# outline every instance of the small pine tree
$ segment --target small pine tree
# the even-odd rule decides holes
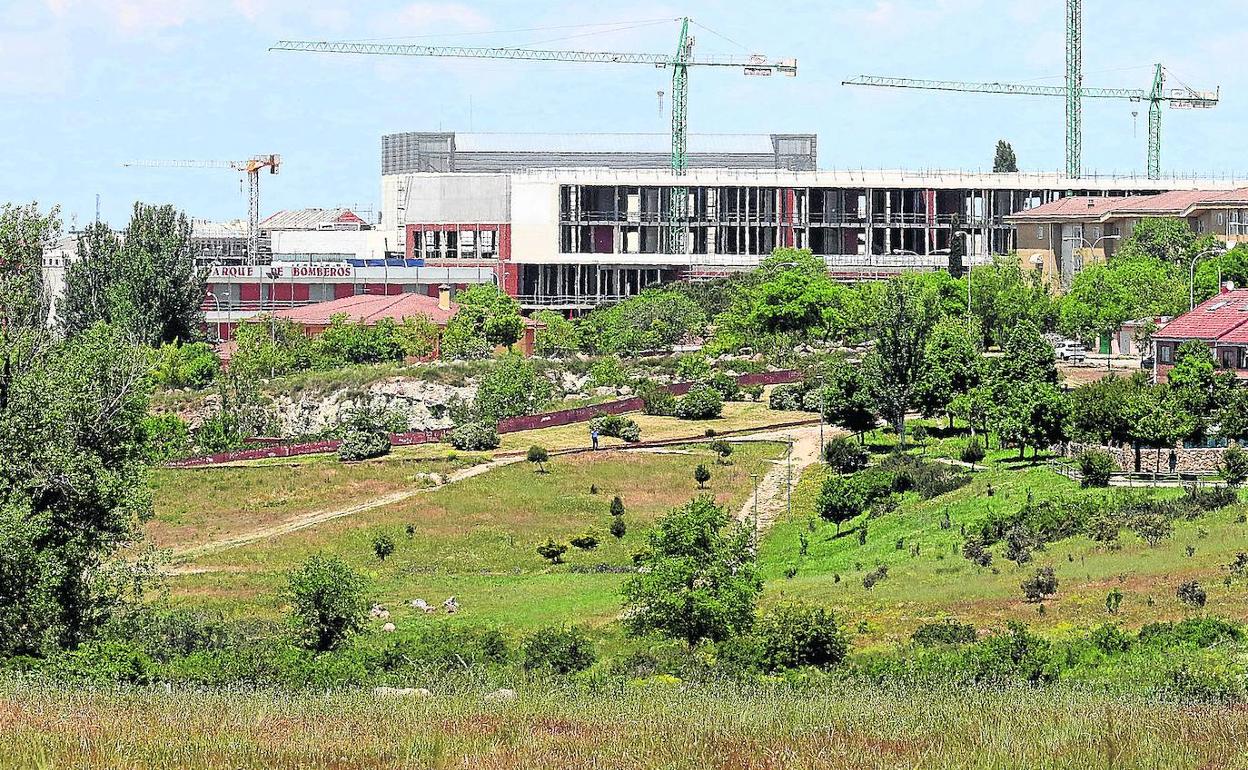
[[[699,489],[704,489],[706,482],[710,481],[711,477],[711,474],[704,464],[700,464],[694,469],[693,478],[698,484]]]
[[[530,447],[526,455],[526,460],[531,463],[537,465],[539,473],[546,473],[545,465],[549,460],[549,453],[545,448],[535,445]]]
[[[615,516],[612,519],[609,529],[610,534],[618,539],[624,538],[627,528],[622,516]]]
[[[541,556],[549,561],[553,564],[559,564],[563,562],[563,555],[568,551],[568,544],[556,543],[553,539],[549,539],[546,543],[538,546],[536,550]]]
[[[614,496],[611,502],[609,511],[611,516],[616,517],[622,516],[625,512],[625,508],[621,498],[618,496]]]
[[[373,540],[372,547],[375,554],[380,561],[384,561],[395,551],[395,542],[389,535],[383,534],[379,534]]]
[[[733,447],[729,442],[722,440],[716,440],[711,442],[710,447],[711,451],[716,454],[716,464],[726,464],[727,458],[731,456],[733,452]]]

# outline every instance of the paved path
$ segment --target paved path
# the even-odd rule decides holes
[[[790,471],[788,458],[782,458],[774,462],[773,467],[758,481],[756,532],[761,535],[782,515],[787,511]],[[787,441],[792,437],[791,478],[794,487],[806,468],[819,461],[821,452],[819,426],[805,426],[774,432],[764,432],[748,435],[749,440],[764,440]],[[738,512],[738,520],[748,525],[755,513],[755,499],[752,495]],[[825,441],[842,433],[824,428]]]

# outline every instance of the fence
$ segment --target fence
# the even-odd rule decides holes
[[[601,414],[619,414],[640,410],[643,406],[642,398],[634,396],[600,404],[539,414],[506,418],[498,423],[497,432],[501,434],[586,422]],[[291,457],[336,452],[341,442],[332,440],[294,444],[280,444],[266,447],[238,450],[184,459],[168,463],[169,468],[195,468],[240,461]],[[793,369],[740,375],[736,378],[739,386],[768,385],[796,382],[801,379],[801,373]],[[451,429],[442,428],[392,434],[391,443],[395,446],[412,446],[439,442]],[[669,385],[665,388],[675,395],[684,395],[694,383],[682,382]]]

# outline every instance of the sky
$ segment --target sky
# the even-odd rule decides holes
[[[656,91],[670,92],[670,73],[643,65],[540,63],[268,52],[278,39],[350,40],[672,53],[682,14],[694,18],[695,55],[759,53],[798,60],[798,77],[747,78],[731,71],[694,70],[690,74],[690,131],[705,133],[816,132],[820,168],[990,168],[997,139],[1011,141],[1023,170],[1056,170],[1064,165],[1063,99],[843,87],[840,81],[857,74],[1062,85],[1064,81],[1064,0],[788,0],[784,3],[690,2],[420,2],[384,0],[0,0],[0,201],[59,205],[66,227],[93,219],[98,193],[102,217],[120,227],[134,202],[173,203],[195,218],[230,219],[245,217],[246,196],[237,174],[220,170],[125,168],[126,161],[167,159],[234,160],[269,152],[283,155],[280,174],[262,177],[262,213],[307,206],[378,206],[381,134],[411,130],[514,132],[666,132],[670,124]],[[1222,103],[1214,110],[1163,110],[1162,171],[1222,175],[1248,173],[1241,128],[1248,123],[1248,68],[1242,66],[1248,31],[1243,0],[1090,0],[1084,4],[1084,85],[1148,88],[1153,62],[1164,62],[1172,77],[1202,90],[1222,86]],[[1144,173],[1148,106],[1125,101],[1084,100],[1084,169],[1089,172]]]

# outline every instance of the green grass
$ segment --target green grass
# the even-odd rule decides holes
[[[818,768],[825,770],[988,768],[1095,768],[1238,769],[1248,767],[1242,748],[1248,736],[1248,712],[1235,708],[1192,708],[1064,688],[894,690],[842,684],[794,689],[782,686],[643,686],[589,690],[551,683],[521,684],[515,702],[491,704],[483,697],[490,685],[453,690],[432,681],[412,683],[436,690],[432,699],[379,697],[360,692],[286,694],[251,691],[71,690],[9,685],[0,690],[0,768],[63,767],[187,768],[263,767],[278,770],[325,766],[345,770],[466,767],[511,770],[535,768],[669,768],[673,770],[736,770],[740,768]]]
[[[523,629],[567,620],[606,625],[618,615],[620,574],[573,574],[567,565],[550,566],[534,550],[549,538],[565,541],[588,530],[598,533],[602,545],[592,551],[571,550],[566,557],[570,565],[625,565],[644,540],[645,529],[659,516],[697,494],[709,494],[735,513],[749,495],[752,474],[761,472],[785,450],[779,443],[741,444],[729,465],[714,466],[714,456],[703,444],[669,454],[609,451],[554,457],[543,475],[523,461],[390,505],[320,524],[313,528],[200,557],[179,567],[194,573],[172,576],[171,587],[174,601],[222,610],[228,614],[276,615],[286,570],[314,552],[337,553],[372,577],[372,595],[394,609],[396,623],[421,624],[434,621],[398,608],[413,597],[439,601],[454,594],[465,608],[453,620]],[[615,494],[624,500],[628,533],[619,542],[607,533],[609,503]],[[381,531],[394,537],[399,548],[383,564],[372,555],[371,540]],[[692,469],[701,462],[712,469],[713,479],[702,493],[692,479]]]
[[[844,525],[838,538],[833,525],[816,519],[813,504],[827,471],[823,466],[811,466],[794,489],[794,515],[777,522],[761,544],[760,559],[767,582],[765,602],[797,598],[837,608],[852,628],[864,622],[868,632],[857,639],[860,646],[878,646],[905,640],[917,625],[951,615],[982,628],[997,628],[1014,619],[1056,635],[1106,622],[1105,595],[1115,587],[1126,595],[1116,620],[1134,628],[1157,620],[1182,618],[1189,611],[1174,597],[1177,586],[1187,580],[1198,579],[1208,591],[1210,613],[1248,620],[1248,599],[1239,588],[1223,585],[1224,567],[1239,550],[1248,550],[1248,525],[1235,522],[1245,507],[1240,505],[1175,524],[1174,536],[1152,547],[1125,530],[1116,550],[1081,536],[1059,541],[1035,552],[1032,562],[1020,567],[1002,557],[1002,545],[993,546],[993,567],[981,568],[960,556],[963,526],[975,532],[991,511],[1017,511],[1030,495],[1037,501],[1071,495],[1095,494],[1040,464],[1030,463],[1020,464],[1002,457],[976,473],[970,485],[926,502],[909,492],[897,511],[869,520],[866,515]],[[1024,602],[1019,583],[1044,564],[1053,566],[1059,578],[1059,592],[1040,612],[1037,605]],[[879,565],[888,565],[889,576],[869,590],[861,579]],[[865,521],[868,533],[867,543],[860,546],[856,535]],[[809,537],[808,555],[800,556],[800,533]],[[1163,497],[1181,494],[1177,489],[1157,489],[1151,493]],[[946,510],[953,524],[949,530],[939,528]],[[795,566],[797,575],[788,580],[785,573]]]

